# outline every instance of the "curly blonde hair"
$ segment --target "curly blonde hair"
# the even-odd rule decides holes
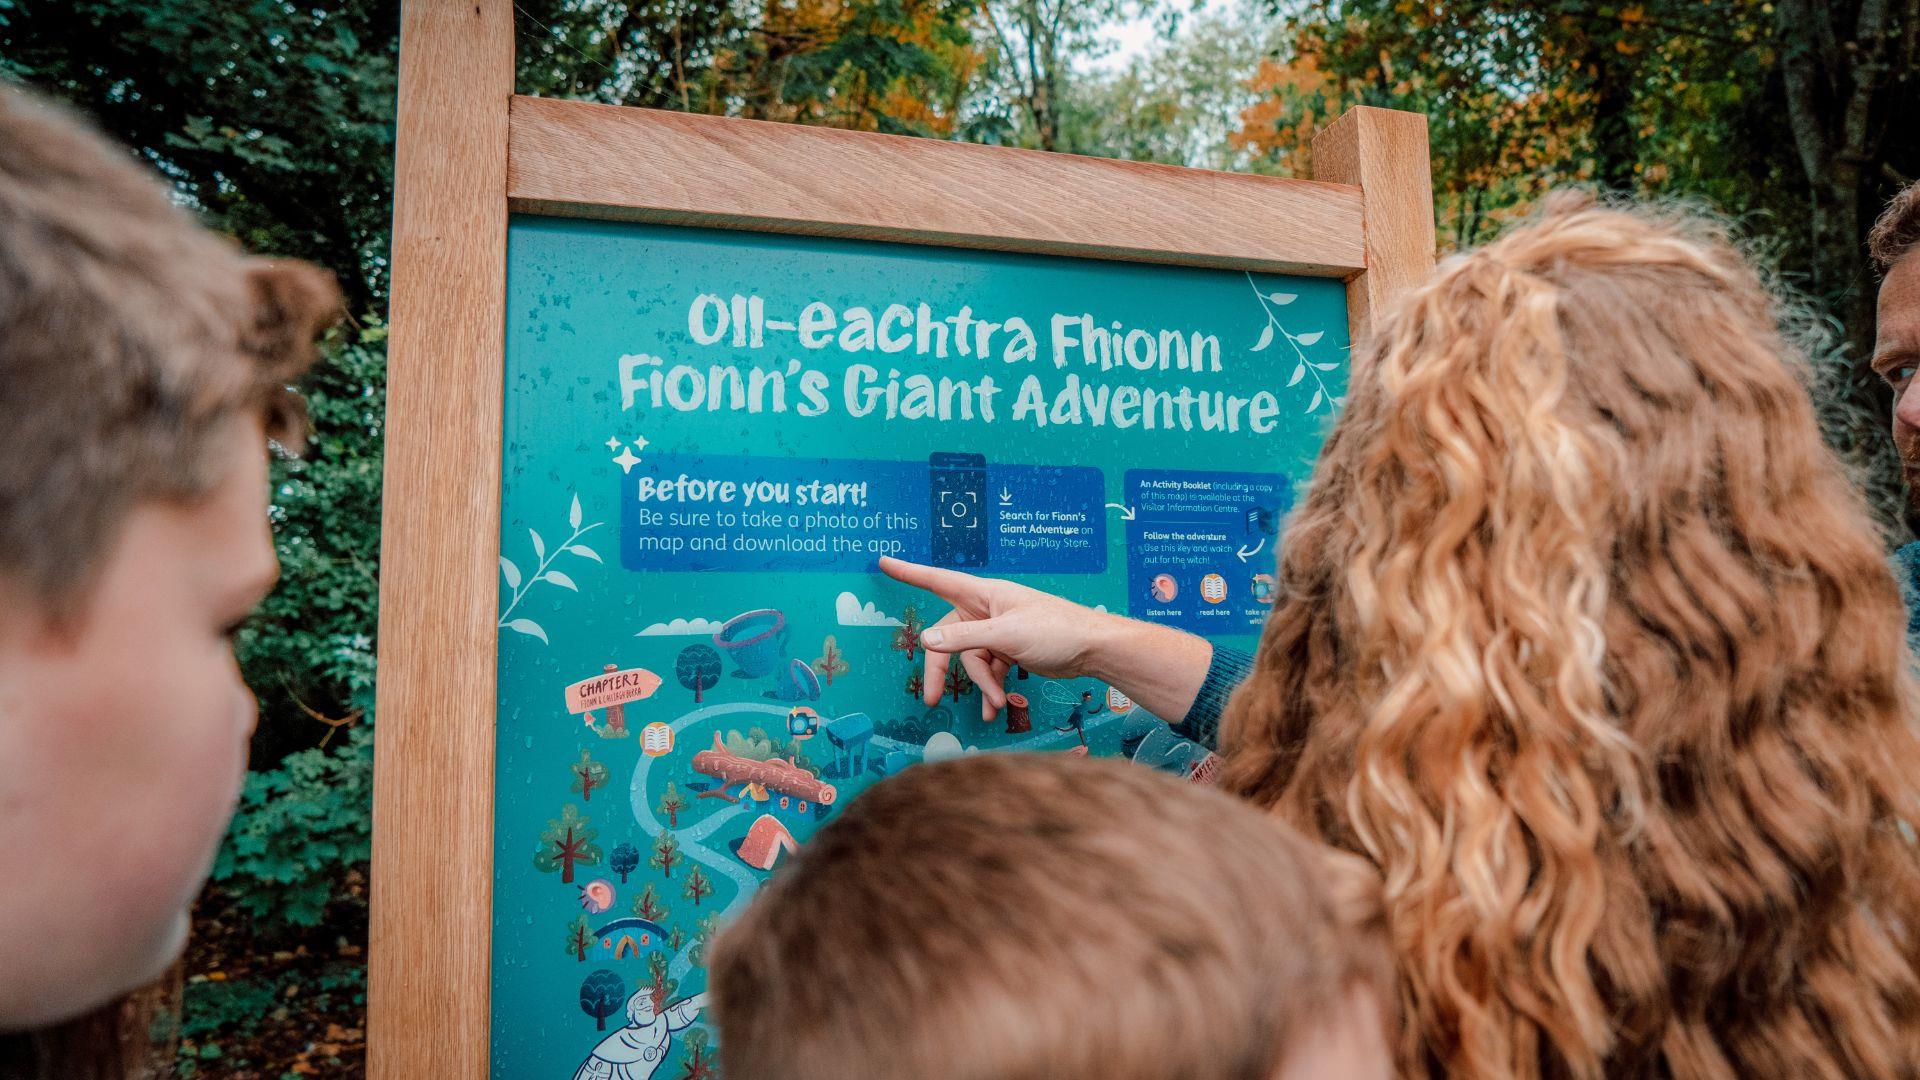
[[[1380,867],[1406,1025],[1400,1051],[1404,1071],[1467,1077],[1912,1077],[1920,1067],[1920,861],[1913,838],[1920,764],[1900,595],[1862,502],[1825,446],[1762,284],[1712,225],[1605,208],[1568,193],[1490,247],[1449,259],[1355,360],[1352,392],[1281,552],[1279,593],[1251,679],[1233,696],[1225,726],[1225,786]]]

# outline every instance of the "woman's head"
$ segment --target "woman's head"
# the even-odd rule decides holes
[[[1348,401],[1281,552],[1279,593],[1253,680],[1235,696],[1227,723],[1228,785],[1381,866],[1410,1017],[1408,1055],[1462,1075],[1632,1075],[1663,1055],[1674,1076],[1885,1075],[1919,1051],[1920,1005],[1911,941],[1920,916],[1920,873],[1905,829],[1919,775],[1899,595],[1862,504],[1821,442],[1807,397],[1763,286],[1724,238],[1699,222],[1626,213],[1565,194],[1494,245],[1451,259],[1398,309],[1355,363]]]
[[[0,87],[0,881],[0,1031],[60,1021],[159,974],[180,951],[186,918],[239,791],[254,706],[234,664],[229,633],[271,584],[277,568],[266,516],[266,439],[297,436],[298,409],[285,385],[311,361],[315,335],[339,306],[331,281],[312,267],[255,260],[196,226],[159,181],[63,111]]]

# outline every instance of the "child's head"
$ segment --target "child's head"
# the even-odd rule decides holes
[[[331,281],[312,267],[255,260],[196,225],[153,174],[60,109],[0,87],[0,882],[0,1031],[59,1021],[155,976],[179,953],[191,904],[223,831],[242,779],[254,705],[236,670],[229,633],[270,586],[277,570],[266,510],[267,438],[295,439],[300,415],[286,385],[312,360],[314,338],[339,307]]]
[[[815,836],[715,944],[711,973],[724,1070],[734,1080],[862,1078],[917,1080],[1265,1080],[1311,1076],[1386,1077],[1384,1017],[1391,1006],[1391,971],[1366,874],[1225,794],[1126,763],[1047,754],[987,754],[912,768],[864,793]]]

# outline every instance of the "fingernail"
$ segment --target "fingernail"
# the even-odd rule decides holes
[[[922,631],[921,638],[923,644],[931,647],[938,648],[944,640],[944,631],[937,628],[930,628]]]

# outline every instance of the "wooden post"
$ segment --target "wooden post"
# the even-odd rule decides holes
[[[395,179],[389,394],[385,471],[369,973],[368,1071],[372,1080],[485,1080],[488,1065],[497,621],[496,583],[499,532],[506,265],[508,113],[514,78],[512,0],[406,0],[402,7]]]
[[[1362,106],[1351,109],[1314,137],[1312,148],[1316,179],[1361,187],[1366,269],[1348,282],[1348,306],[1351,343],[1358,349],[1376,314],[1403,292],[1421,282],[1434,268],[1436,245],[1429,160],[1428,125],[1424,115]]]

